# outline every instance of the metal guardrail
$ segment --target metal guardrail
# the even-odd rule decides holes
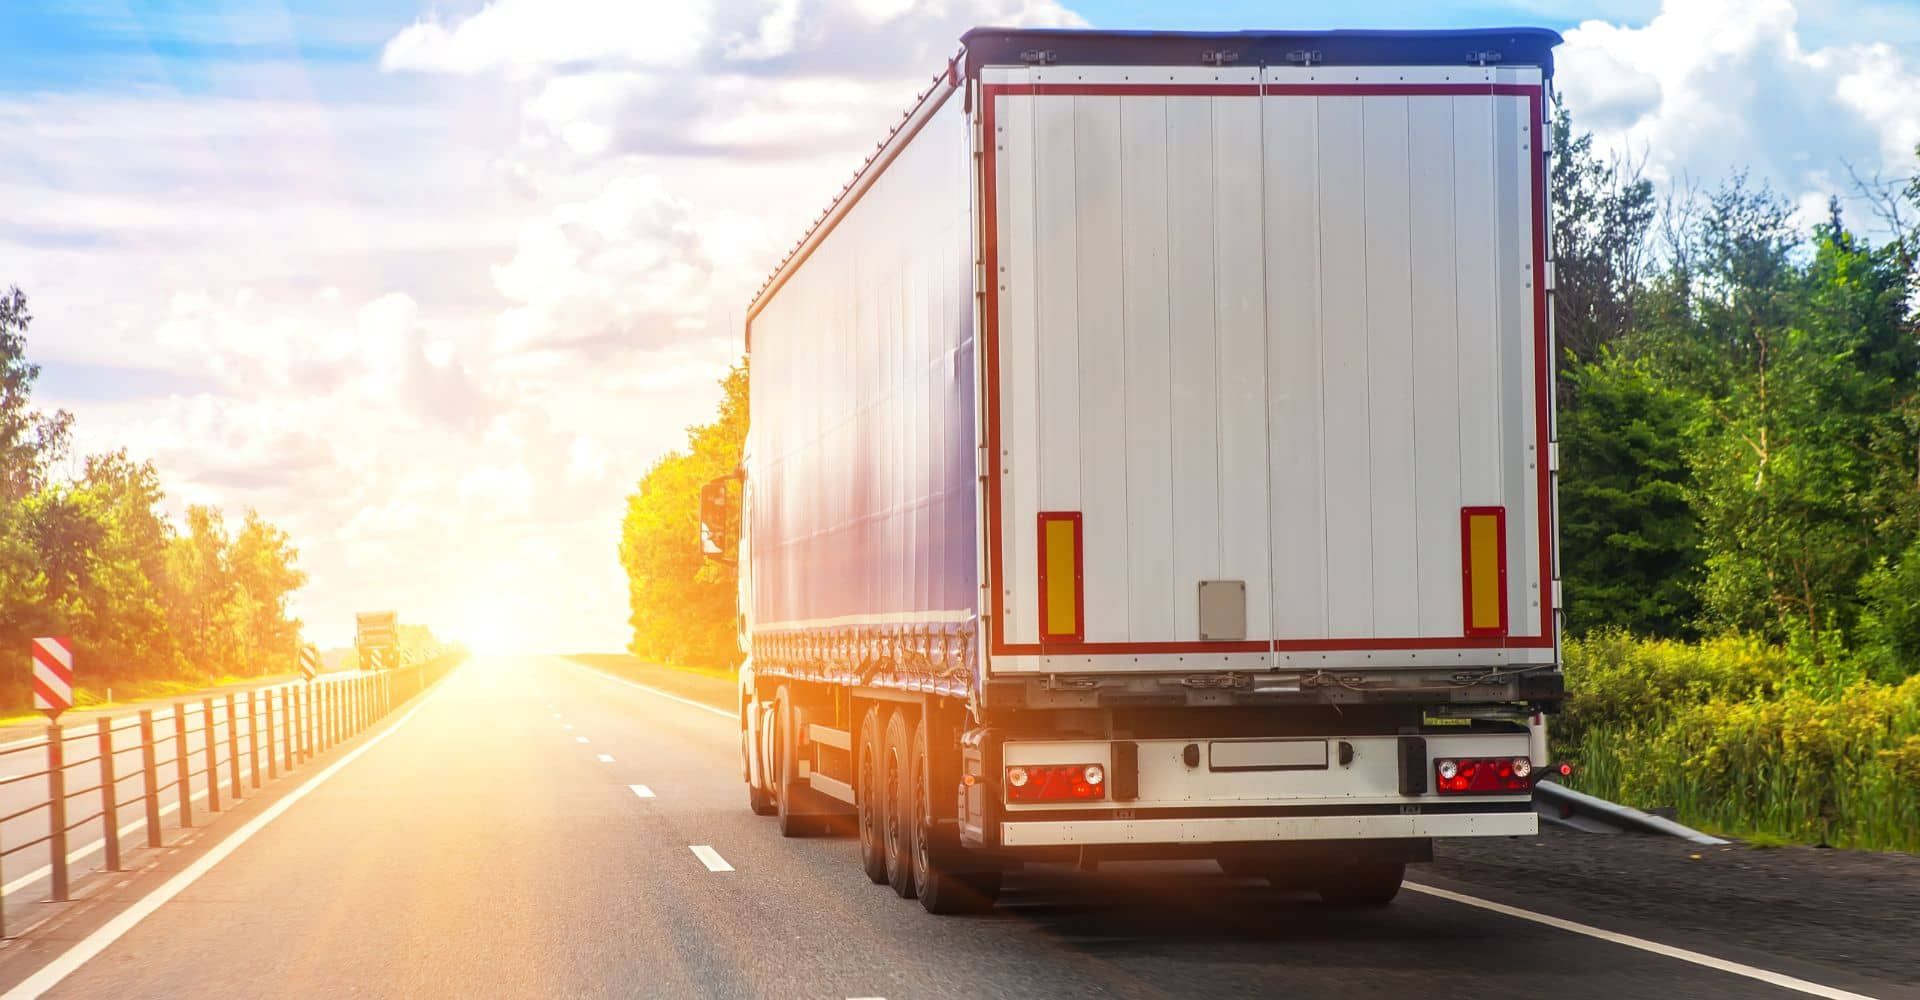
[[[228,806],[243,799],[243,790],[262,787],[262,753],[269,782],[369,727],[443,677],[462,659],[456,654],[415,665],[346,677],[325,677],[173,703],[171,733],[156,727],[154,709],[119,717],[102,716],[85,726],[48,725],[44,736],[0,749],[0,763],[13,754],[44,753],[45,768],[0,779],[0,791],[22,781],[46,780],[45,798],[0,816],[0,937],[5,937],[5,858],[44,844],[49,846],[50,902],[70,899],[72,854],[68,834],[98,820],[103,828],[101,840],[83,850],[103,849],[103,871],[122,871],[121,812],[138,808],[148,849],[164,846],[162,795],[173,799],[179,830],[194,826],[194,800],[204,797],[209,814],[223,812],[221,763],[225,763]],[[67,809],[76,799],[94,801],[98,808],[72,819]],[[16,833],[9,829],[45,810],[45,825]],[[91,743],[93,754],[68,761],[68,745]],[[116,736],[138,730],[137,744],[116,747]],[[120,758],[138,754],[134,769],[120,774]],[[121,785],[139,778],[139,790],[123,799]],[[159,778],[169,756],[174,777],[162,783]],[[243,786],[241,758],[248,760],[248,779]],[[69,790],[70,777],[90,784]],[[203,791],[195,794],[195,779],[203,781]]]
[[[1677,822],[1574,790],[1549,780],[1541,780],[1534,785],[1534,803],[1536,812],[1546,819],[1584,832],[1603,833],[1633,832],[1676,837],[1704,845],[1725,845],[1729,841],[1700,832]]]

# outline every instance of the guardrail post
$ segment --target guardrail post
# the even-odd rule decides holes
[[[257,690],[249,689],[247,693],[247,720],[249,728],[249,786],[256,789],[261,785],[259,765],[259,738],[257,704],[258,694]]]
[[[218,813],[221,809],[219,794],[219,779],[217,755],[217,741],[214,729],[214,701],[211,697],[203,699],[203,722],[208,799],[208,809],[210,813]]]
[[[105,715],[97,719],[99,744],[103,819],[104,831],[103,837],[107,871],[117,871],[121,869],[120,849],[117,814],[117,792],[113,740],[112,720]]]
[[[161,846],[156,753],[152,710],[144,709],[139,712],[144,783],[144,802],[148,846],[156,848]]]
[[[65,779],[62,727],[57,723],[50,723],[47,730],[48,776],[50,795],[50,838],[52,885],[52,901],[65,902],[69,895]]]
[[[281,688],[282,726],[282,739],[283,765],[285,770],[291,772],[295,765],[294,749],[297,720],[293,699],[294,687]]]
[[[192,826],[192,820],[190,759],[187,747],[186,703],[182,702],[174,705],[174,720],[177,778],[176,782],[179,798],[180,823],[183,828]]]
[[[264,705],[266,740],[267,777],[270,781],[277,779],[277,755],[275,747],[275,722],[273,702],[273,693],[270,689],[263,692],[261,700]]]
[[[225,696],[227,727],[228,760],[230,777],[231,799],[237,802],[242,796],[237,735],[238,719],[236,712],[236,696],[230,693]]]
[[[330,733],[328,706],[328,685],[324,682],[318,682],[315,687],[315,745],[317,753],[325,751]]]

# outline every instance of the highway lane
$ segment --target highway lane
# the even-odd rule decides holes
[[[105,864],[103,818],[87,818],[102,811],[101,780],[96,712],[65,723],[65,752],[70,881],[77,892],[82,878],[99,873]],[[50,799],[44,726],[42,736],[17,737],[0,745],[0,816],[14,816],[0,823],[0,847],[10,848],[47,836],[50,826],[48,808],[31,808]],[[164,840],[178,834],[180,797],[177,782],[175,705],[184,705],[192,813],[202,821],[209,818],[205,746],[207,739],[202,698],[183,698],[154,708],[157,780],[161,787],[161,825]],[[145,793],[137,709],[111,714],[118,821],[124,864],[133,864],[146,844]],[[221,805],[230,809],[233,802],[225,694],[234,693],[239,724],[235,737],[243,797],[253,793],[253,760],[248,737],[259,726],[261,782],[268,778],[266,712],[258,703],[251,724],[247,712],[247,688],[222,689],[215,701],[213,734]],[[51,842],[41,842],[7,855],[0,869],[6,920],[14,933],[43,915],[51,887]],[[278,692],[283,683],[266,688],[274,700],[272,741],[275,753],[282,753],[285,721]],[[325,675],[319,684],[339,684],[361,672]]]
[[[1094,877],[1055,868],[1013,877],[1003,907],[987,918],[933,918],[861,876],[848,838],[787,840],[745,808],[732,721],[555,659],[478,660],[452,675],[411,717],[58,985],[55,996],[235,993],[240,995],[874,997],[1272,996],[1551,995],[1573,997],[1799,996],[1709,969],[1410,892],[1385,911],[1344,911],[1226,878],[1203,864],[1113,866]]]

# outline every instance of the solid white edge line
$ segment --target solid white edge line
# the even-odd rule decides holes
[[[737,718],[734,712],[666,692],[651,686],[620,677],[568,660],[562,662],[600,678],[651,693],[660,697],[730,719]]]
[[[645,799],[655,797],[655,793],[651,790],[649,786],[642,784],[629,785],[629,787],[637,797]]]
[[[1610,931],[1584,924],[1408,880],[1402,883],[1405,889],[1580,935],[1748,978],[1784,989],[1833,1000],[1875,1000],[1869,996],[1812,982],[1787,975],[1630,935]]]
[[[735,869],[709,845],[690,845],[690,850],[706,867],[711,872],[731,872]]]
[[[609,754],[601,753],[603,754],[598,754],[598,760],[602,763],[614,763],[614,758]]]
[[[412,719],[441,689],[436,685],[435,690],[386,728],[282,796],[166,882],[98,928],[30,976],[1,995],[0,1000],[12,1000],[36,997],[50,990],[200,878],[284,812]]]

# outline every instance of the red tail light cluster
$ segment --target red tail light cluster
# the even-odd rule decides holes
[[[1070,765],[1016,765],[1005,768],[1005,783],[1007,799],[1014,802],[1065,801],[1102,799],[1105,795],[1104,768],[1098,764],[1074,764]]]
[[[1525,792],[1531,790],[1532,763],[1528,757],[1510,758],[1463,758],[1438,760],[1435,765],[1437,791],[1443,793],[1486,793]]]

